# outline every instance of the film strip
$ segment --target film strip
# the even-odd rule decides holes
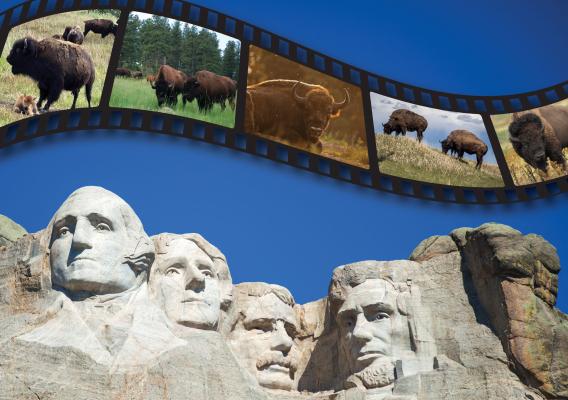
[[[8,37],[12,29],[29,22],[62,13],[90,10],[115,10],[120,12],[108,61],[108,69],[100,91],[99,104],[93,107],[50,111],[8,123],[0,128],[0,148],[54,133],[99,129],[115,129],[138,130],[199,140],[245,152],[361,186],[411,197],[446,202],[484,204],[517,202],[546,197],[568,191],[568,179],[563,172],[554,177],[538,175],[538,168],[522,167],[541,182],[526,183],[512,168],[504,150],[504,139],[496,132],[512,120],[504,120],[504,116],[555,104],[568,98],[568,82],[528,93],[502,96],[469,96],[433,91],[389,79],[334,59],[243,21],[203,7],[177,0],[33,0],[12,8],[0,15],[0,41],[4,58],[8,51]],[[134,13],[143,13],[168,18],[219,33],[239,42],[240,56],[234,70],[232,100],[225,94],[215,107],[221,106],[222,112],[232,112],[233,119],[227,123],[209,121],[199,113],[194,117],[121,105],[113,96],[119,73],[129,18]],[[418,120],[418,125],[407,124],[403,130],[392,121],[397,106],[407,110],[432,110],[431,124],[436,115],[457,116],[464,123],[476,124],[482,128],[486,155],[489,147],[495,156],[491,172],[497,180],[463,186],[457,186],[401,174],[388,169],[381,141],[388,140],[394,143],[409,132],[421,139],[420,112],[408,113]],[[263,135],[261,108],[275,100],[262,95],[267,87],[274,91],[276,86],[284,87],[278,96],[290,96],[305,109],[312,107],[313,93],[332,99],[327,120],[306,123],[316,136],[326,130],[332,118],[347,114],[347,105],[361,108],[350,117],[362,128],[353,135],[357,139],[343,145],[343,149],[357,149],[356,154],[334,156],[316,139],[302,137],[299,142],[286,138]],[[313,78],[308,84],[288,77],[275,77],[264,71],[264,80],[255,75],[267,65],[269,58],[283,66],[293,63],[299,71]],[[383,132],[378,132],[376,111],[380,103],[391,104],[391,115],[382,116]],[[460,153],[460,146],[445,148],[443,153],[437,150],[436,157],[450,157],[446,152]],[[466,162],[469,176],[474,176],[480,165]],[[212,102],[200,104],[198,95],[199,111],[213,107]],[[296,119],[293,110],[282,113],[289,120]],[[318,80],[343,90],[327,90]],[[188,81],[184,81],[182,97],[185,105]],[[156,92],[160,82],[153,80],[150,84]],[[195,80],[203,89],[204,83],[195,74]],[[289,130],[295,129],[284,121],[284,127]],[[173,108],[178,107],[176,93]],[[166,96],[164,102],[174,101]]]

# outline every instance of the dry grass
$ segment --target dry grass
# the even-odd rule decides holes
[[[529,165],[519,156],[513,148],[509,138],[508,127],[512,120],[512,114],[504,114],[500,115],[492,116],[492,121],[496,132],[508,167],[514,182],[517,185],[524,185],[546,181],[567,175],[560,166],[555,163],[548,161],[548,175],[540,170]],[[568,107],[568,99],[566,99],[555,104],[555,105]],[[568,160],[568,148],[563,149],[563,154]]]
[[[11,66],[7,63],[6,58],[13,44],[17,40],[27,36],[40,40],[56,34],[62,34],[66,25],[77,25],[84,29],[83,21],[88,19],[101,18],[109,18],[109,14],[101,14],[95,11],[75,11],[46,17],[23,24],[12,29],[8,36],[0,58],[0,125],[4,125],[26,117],[11,111],[18,95],[23,94],[33,95],[35,97],[39,96],[37,85],[31,78],[21,75],[12,75]],[[91,107],[95,107],[99,105],[102,90],[114,41],[114,36],[110,35],[103,39],[98,35],[91,33],[86,36],[83,46],[91,56],[95,65],[96,73],[96,78],[93,86]],[[51,106],[50,110],[67,109],[71,107],[73,96],[69,91],[63,91],[58,101]],[[77,103],[78,108],[87,107],[87,102],[82,88]]]
[[[419,144],[415,139],[401,136],[394,136],[383,134],[376,135],[379,164],[379,169],[383,173],[424,182],[467,187],[502,187],[504,184],[498,166],[494,164],[488,164],[484,162],[480,170],[475,169],[475,161],[465,159],[460,161],[435,149],[431,148],[424,144]]]

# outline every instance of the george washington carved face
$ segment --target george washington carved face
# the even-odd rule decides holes
[[[133,210],[118,196],[104,189],[96,187],[84,187],[71,194],[54,215],[51,225],[50,259],[53,285],[63,289],[69,293],[83,293],[98,294],[119,293],[139,285],[144,279],[153,255],[153,246],[143,230],[142,225]]]

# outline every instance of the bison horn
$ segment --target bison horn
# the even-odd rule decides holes
[[[350,98],[348,90],[345,87],[344,89],[345,93],[345,97],[343,101],[341,102],[335,102],[334,100],[334,109],[341,109],[348,105],[350,101]]]
[[[28,44],[27,38],[25,38],[24,41],[24,50],[27,50]]]
[[[297,81],[293,86],[292,90],[293,92],[294,97],[298,102],[303,103],[306,101],[306,97],[304,97],[300,96],[297,92],[297,87],[300,82],[301,81]]]
[[[518,140],[518,138],[513,136],[509,136],[509,140],[512,142],[520,143],[521,142],[519,138]]]

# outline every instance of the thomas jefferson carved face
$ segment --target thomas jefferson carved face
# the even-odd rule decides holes
[[[165,253],[158,253],[150,281],[150,285],[156,299],[171,320],[182,325],[203,329],[214,329],[217,325],[220,316],[221,300],[221,290],[219,282],[219,278],[212,259],[193,242],[180,236],[168,243]]]
[[[379,370],[384,371],[384,362],[388,363],[392,355],[392,344],[393,328],[392,319],[397,309],[396,302],[397,292],[390,282],[380,279],[368,279],[362,283],[350,289],[337,315],[339,327],[339,341],[352,373],[359,373],[372,366],[380,366]]]
[[[229,342],[238,359],[258,382],[261,386],[271,389],[292,390],[297,364],[294,352],[294,339],[296,335],[297,323],[293,307],[281,300],[275,293],[268,292],[260,297],[249,296],[249,301],[237,305],[240,312],[239,320],[230,334]]]
[[[103,294],[123,292],[137,285],[139,272],[127,262],[127,257],[132,254],[139,242],[132,233],[132,225],[138,225],[141,232],[141,224],[132,210],[122,199],[110,192],[98,187],[85,187],[74,192],[62,205],[54,216],[51,235],[50,258],[53,284],[65,289],[69,292],[86,292],[94,294]]]

